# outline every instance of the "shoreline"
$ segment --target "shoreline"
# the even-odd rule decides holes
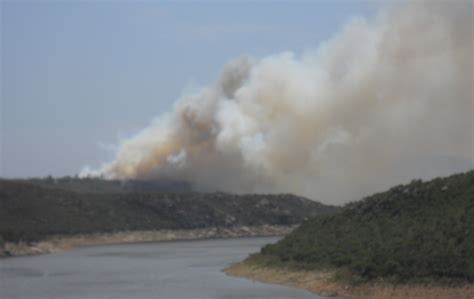
[[[78,247],[102,245],[147,242],[172,241],[185,240],[200,240],[220,238],[259,237],[281,236],[287,234],[293,230],[296,226],[266,225],[260,226],[220,227],[190,229],[175,229],[136,231],[124,231],[109,233],[100,233],[73,235],[72,236],[62,235],[52,236],[44,240],[35,242],[6,242],[0,246],[0,258],[27,256],[56,253],[73,249]]]
[[[353,298],[394,299],[445,299],[449,298],[470,299],[474,299],[474,284],[466,284],[458,286],[449,286],[435,283],[425,284],[417,283],[393,284],[386,282],[370,282],[353,285],[334,279],[335,272],[327,271],[299,271],[269,267],[265,267],[253,264],[247,260],[243,260],[245,261],[234,264],[223,270],[227,275],[237,277],[249,279],[265,283],[278,284],[292,287],[305,289],[320,296],[327,297],[333,297],[335,296]]]

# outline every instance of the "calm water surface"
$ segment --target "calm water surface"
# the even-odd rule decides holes
[[[241,299],[256,298],[260,299],[321,298],[303,290],[255,282],[249,280],[226,276],[221,270],[227,266],[246,257],[249,253],[256,252],[263,245],[278,240],[275,238],[242,238],[199,241],[160,242],[80,248],[69,252],[39,256],[10,258],[0,260],[0,299],[20,298],[25,299],[31,298],[40,299],[46,298],[61,299],[77,298],[86,299],[99,299],[104,298],[117,299],[128,298],[139,299],[143,298],[172,299]]]

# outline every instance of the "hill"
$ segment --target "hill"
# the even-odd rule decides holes
[[[262,248],[260,253],[250,257],[246,263],[250,265],[273,267],[290,271],[336,271],[334,278],[353,282],[388,281],[396,283],[417,282],[463,282],[472,283],[474,279],[474,170],[444,178],[438,178],[425,182],[417,180],[405,185],[397,186],[387,191],[370,196],[360,201],[348,204],[336,213],[315,218],[305,222],[298,228],[279,242]],[[471,284],[470,292],[474,291]]]
[[[139,231],[169,229],[194,229],[216,227],[220,228],[268,225],[278,225],[289,226],[297,224],[307,218],[332,212],[337,208],[292,195],[236,195],[221,193],[171,192],[142,192],[138,191],[114,192],[82,192],[71,191],[71,187],[65,188],[54,188],[49,185],[33,184],[29,181],[9,180],[0,180],[0,236],[4,241],[13,242],[25,241],[29,242],[40,241],[52,236],[69,236],[81,234],[108,233],[124,231]],[[99,182],[94,185],[107,186],[108,182]]]
[[[32,178],[24,180],[11,180],[21,183],[28,183],[54,189],[63,189],[76,192],[97,193],[113,193],[146,192],[188,192],[192,191],[192,185],[187,182],[167,179],[151,180],[139,180],[135,179],[127,180],[106,180],[98,178],[87,178],[72,177],[68,176],[56,178],[50,177],[38,178]]]

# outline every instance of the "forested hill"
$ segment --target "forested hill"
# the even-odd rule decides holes
[[[78,192],[97,193],[119,193],[142,192],[188,192],[192,191],[192,185],[187,182],[168,179],[148,180],[139,180],[135,179],[125,180],[106,180],[98,178],[92,178],[88,177],[84,178],[66,176],[64,177],[54,178],[50,176],[49,177],[39,178],[33,178],[22,180],[14,180],[20,183],[28,183],[54,189],[61,189]]]
[[[270,225],[292,225],[300,223],[307,218],[326,213],[332,212],[337,208],[292,195],[235,195],[223,193],[169,192],[80,192],[54,188],[17,180],[0,180],[0,240],[11,241],[37,241],[53,235],[68,235],[140,230],[209,228],[214,227],[232,227]],[[108,184],[97,182],[101,187]]]
[[[347,205],[335,214],[315,218],[305,223],[278,243],[264,247],[258,255],[251,257],[253,261],[267,265],[281,265],[304,269],[343,269],[354,277],[365,279],[382,278],[398,281],[436,279],[474,281],[474,170],[469,172],[424,182],[417,180],[405,185],[398,186],[386,191]]]

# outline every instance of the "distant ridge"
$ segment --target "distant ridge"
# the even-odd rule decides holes
[[[40,178],[18,179],[11,181],[16,181],[20,183],[28,183],[48,188],[61,189],[78,192],[95,193],[102,193],[137,192],[188,192],[193,190],[192,184],[184,181],[180,181],[163,178],[162,179],[146,180],[128,179],[130,180],[107,180],[99,178],[81,178],[68,176],[55,178],[50,176],[51,177]]]
[[[50,183],[12,180],[0,180],[0,237],[5,241],[13,242],[28,241],[40,241],[52,236],[71,236],[80,234],[111,233],[126,231],[134,231],[174,229],[229,228],[235,227],[268,225],[291,226],[301,223],[305,219],[319,215],[334,212],[337,208],[289,194],[275,195],[256,194],[238,195],[224,193],[172,192],[159,192],[155,185],[139,185],[135,183],[125,186],[97,180],[85,181],[73,180],[69,182]],[[119,191],[105,192],[108,188]],[[70,191],[75,189],[86,190],[80,192]]]

